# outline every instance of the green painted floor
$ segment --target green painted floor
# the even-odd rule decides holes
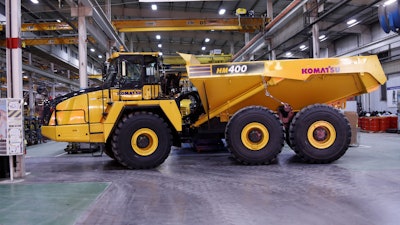
[[[0,225],[55,225],[53,224],[61,225],[74,224],[78,218],[108,186],[111,183],[99,182],[83,182],[81,183],[52,183],[30,184],[20,184],[16,183],[10,184],[0,184],[0,194],[1,198],[0,215]]]

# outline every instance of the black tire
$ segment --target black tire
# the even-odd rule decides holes
[[[290,141],[290,136],[289,129],[285,129],[285,141],[288,146],[292,149],[293,149],[292,145]]]
[[[242,109],[235,113],[227,124],[225,135],[228,149],[236,160],[243,164],[247,164],[254,165],[271,163],[281,151],[284,143],[284,129],[279,117],[270,110],[264,107],[258,106],[251,106]]]
[[[153,168],[163,163],[170,153],[172,144],[172,137],[170,129],[163,119],[157,115],[149,112],[136,112],[123,117],[117,126],[112,139],[112,150],[117,161],[121,164],[131,169],[144,169]]]
[[[105,144],[104,149],[104,153],[108,156],[113,159],[115,159],[115,156],[113,150],[112,152],[112,147],[111,140],[108,140]]]
[[[301,158],[306,162],[311,163],[329,163],[338,159],[344,155],[347,150],[351,140],[351,130],[350,125],[346,117],[338,110],[328,105],[314,104],[302,109],[294,118],[290,127],[290,141],[292,148],[297,154]]]

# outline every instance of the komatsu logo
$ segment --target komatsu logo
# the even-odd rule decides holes
[[[139,91],[122,91],[118,92],[118,95],[139,95],[143,92]]]
[[[339,73],[340,71],[340,67],[327,66],[329,67],[325,67],[307,68],[301,68],[302,74],[317,74],[334,73]]]

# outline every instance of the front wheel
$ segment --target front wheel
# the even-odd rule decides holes
[[[290,128],[290,142],[292,145],[293,149],[304,161],[312,163],[329,163],[338,159],[345,154],[350,143],[351,137],[351,129],[348,121],[344,115],[338,110],[330,106],[319,104],[314,104],[303,109],[295,116]]]
[[[115,158],[123,165],[132,169],[144,169],[156,167],[165,161],[171,151],[172,141],[172,137],[170,129],[163,119],[157,115],[147,112],[137,112],[125,116],[119,123],[114,133],[112,140],[112,149]]]
[[[225,133],[227,145],[234,158],[241,163],[254,165],[259,164],[267,164],[273,161],[282,150],[284,139],[284,135],[283,126],[278,117],[272,111],[260,106],[251,106],[238,111],[232,117],[227,125]]]

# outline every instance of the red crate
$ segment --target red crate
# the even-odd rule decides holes
[[[390,120],[389,124],[389,128],[392,129],[398,129],[398,117],[396,116],[390,116],[389,119]]]
[[[371,131],[376,132],[380,131],[380,126],[379,117],[366,117],[365,128],[366,131]]]
[[[390,127],[390,118],[388,117],[380,117],[378,118],[379,122],[379,131],[385,131],[389,129]]]

